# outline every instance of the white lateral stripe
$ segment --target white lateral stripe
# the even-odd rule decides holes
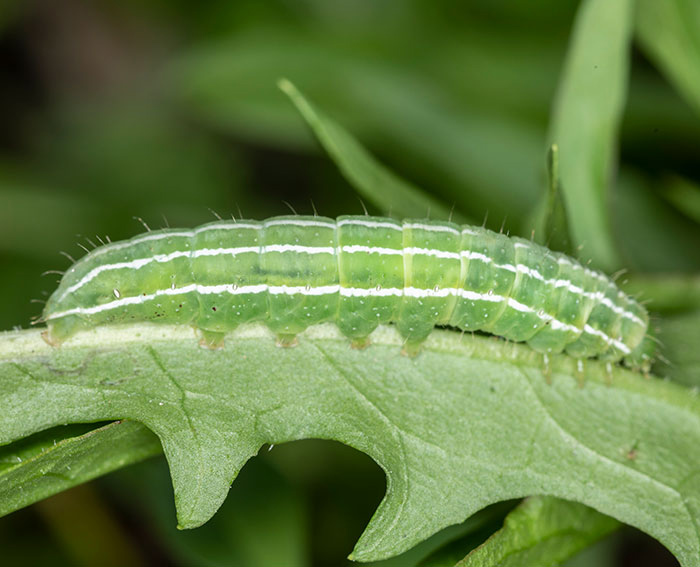
[[[139,305],[163,296],[179,295],[195,291],[201,294],[221,294],[225,293],[233,295],[268,293],[277,294],[314,296],[336,294],[345,297],[384,297],[388,296],[420,298],[435,297],[444,297],[455,295],[467,300],[495,302],[506,300],[509,307],[525,313],[534,313],[543,321],[550,322],[553,329],[580,332],[579,328],[564,323],[543,312],[539,312],[513,299],[490,293],[483,294],[456,288],[440,288],[426,289],[410,287],[406,288],[345,288],[336,284],[324,286],[269,286],[265,284],[242,286],[232,284],[210,285],[191,284],[178,288],[168,288],[147,294],[117,299],[101,305],[74,308],[50,314],[46,320],[53,320],[72,315],[90,315],[130,305]],[[630,354],[630,349],[625,344],[586,324],[583,332],[602,338],[609,346],[613,346],[625,354]]]
[[[513,272],[520,272],[527,275],[555,288],[563,287],[567,288],[569,292],[586,297],[603,304],[617,314],[632,321],[641,326],[646,326],[646,323],[633,313],[615,304],[601,292],[586,292],[580,287],[567,280],[559,279],[545,279],[538,271],[521,264],[514,265],[510,264],[496,264],[493,259],[481,253],[468,250],[463,250],[461,254],[464,258],[480,260],[485,263],[492,264],[494,268],[507,270]],[[521,243],[515,243],[515,246],[527,248],[528,246]],[[565,263],[574,266],[571,262],[566,261]],[[606,283],[608,280],[604,276]]]
[[[324,221],[286,219],[272,219],[264,222],[264,227],[266,228],[270,226],[293,226],[310,227],[312,226],[335,229],[336,227],[336,223],[322,222]]]
[[[493,264],[495,268],[502,269],[507,269],[510,271],[516,271],[515,267],[509,264],[503,265],[495,263],[493,259],[486,255],[482,253],[469,250],[464,250],[460,252],[461,256],[468,259],[474,259],[479,260],[485,263]]]
[[[468,290],[458,290],[460,296],[464,299],[473,301],[477,301],[498,302],[503,301],[504,297],[503,296],[491,293],[482,294],[480,293]]]
[[[361,253],[387,255],[401,255],[405,254],[418,255],[424,255],[442,258],[447,258],[459,260],[461,254],[453,252],[434,249],[430,249],[414,247],[408,247],[397,249],[382,247],[377,247],[361,245],[347,245],[341,247],[341,251],[345,253]]]
[[[350,225],[361,226],[369,228],[386,228],[401,231],[402,227],[400,224],[383,221],[376,221],[357,219],[342,219],[335,224],[339,227],[341,226]]]
[[[262,247],[262,253],[279,252],[281,253],[286,252],[291,252],[311,254],[336,254],[336,248],[331,246],[325,247],[317,247],[286,244],[280,245],[266,245]]]
[[[403,249],[395,249],[383,247],[377,247],[361,245],[348,245],[340,247],[342,252],[351,254],[356,253],[378,254],[383,255],[403,255]]]
[[[434,257],[460,260],[461,256],[460,253],[453,252],[434,249],[429,249],[414,247],[404,247],[404,252],[409,254],[416,255],[425,255]]]
[[[383,297],[394,296],[399,297],[403,295],[404,289],[402,288],[384,288],[379,286],[374,288],[349,288],[341,287],[339,292],[341,297]]]
[[[59,319],[59,318],[72,315],[91,315],[129,305],[138,305],[154,299],[160,296],[177,295],[191,292],[197,289],[197,284],[192,284],[174,289],[170,288],[162,289],[150,294],[144,294],[136,296],[124,297],[104,304],[87,307],[78,307],[51,314],[47,318],[47,320]]]
[[[310,287],[312,286],[288,286],[284,285],[278,286],[268,286],[268,291],[270,294],[277,295],[283,294],[288,295],[298,295],[313,296],[335,294],[339,292],[340,287],[337,283],[333,285]]]
[[[194,290],[202,294],[218,294],[227,293],[232,295],[255,294],[267,291],[267,284],[259,284],[243,286],[238,286],[234,284],[227,284],[211,285],[207,286],[198,284],[190,284],[194,286]],[[176,288],[173,290],[173,294],[177,294],[178,289],[184,289],[192,286],[185,286],[182,288]],[[155,295],[159,292],[156,292],[150,295]]]
[[[629,354],[632,350],[620,341],[610,337],[606,334],[599,330],[594,328],[587,324],[584,327],[584,332],[596,336],[600,337],[609,346],[613,346],[625,354]]]

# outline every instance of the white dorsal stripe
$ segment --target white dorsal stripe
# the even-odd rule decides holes
[[[341,219],[336,223],[338,227],[343,226],[350,225],[361,226],[369,228],[386,228],[394,230],[402,231],[402,227],[401,224],[384,221],[379,221],[356,219]]]
[[[145,235],[121,242],[111,243],[105,245],[97,248],[89,253],[90,258],[109,252],[111,252],[130,247],[135,244],[140,244],[140,243],[163,240],[174,237],[178,237],[191,238],[193,235],[193,231],[176,231],[166,232],[148,233]]]
[[[186,257],[190,257],[190,251],[175,251],[168,254],[158,254],[145,258],[137,259],[126,262],[121,262],[110,264],[101,265],[94,268],[73,285],[69,287],[57,298],[61,300],[71,293],[72,293],[88,283],[101,273],[108,271],[122,269],[138,269],[155,262],[160,263],[169,262],[177,258]]]
[[[110,243],[100,247],[91,252],[92,257],[109,252],[111,252],[130,247],[134,244],[163,240],[174,237],[178,237],[191,238],[195,235],[214,230],[224,230],[245,229],[260,230],[263,228],[262,223],[257,224],[246,222],[233,222],[222,224],[213,224],[207,225],[191,230],[175,230],[163,232],[149,233],[122,242]]]
[[[513,299],[490,293],[480,293],[457,288],[437,288],[426,289],[410,287],[404,288],[346,288],[336,284],[324,286],[270,286],[266,284],[239,286],[232,284],[210,285],[190,284],[179,288],[167,288],[150,293],[129,297],[124,297],[99,305],[88,307],[78,307],[50,314],[46,320],[54,320],[73,315],[91,315],[130,305],[140,305],[161,297],[185,294],[195,291],[201,294],[224,294],[239,295],[263,293],[312,296],[338,294],[344,297],[385,297],[390,296],[420,298],[457,296],[467,300],[494,302],[506,301],[508,306],[520,312],[534,314],[543,321],[550,323],[551,328],[579,333],[583,332],[602,338],[608,345],[616,348],[625,354],[632,352],[625,344],[586,324],[583,330],[560,321],[545,312],[537,312],[532,308]]]
[[[262,223],[257,224],[255,223],[233,221],[226,223],[218,223],[206,225],[193,230],[193,234],[199,234],[205,232],[216,230],[236,230],[240,229],[261,230],[263,227]]]
[[[264,227],[275,226],[290,226],[311,227],[311,226],[335,229],[337,223],[333,223],[314,220],[298,219],[272,219],[264,222]]]
[[[219,248],[213,249],[209,248],[196,250],[191,253],[192,258],[216,256],[227,256],[225,255],[235,256],[246,253],[260,253],[260,246],[246,246],[248,247],[224,248]]]

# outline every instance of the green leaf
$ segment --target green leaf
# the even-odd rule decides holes
[[[558,144],[560,151],[560,172],[571,234],[575,246],[583,246],[582,255],[593,260],[596,265],[608,271],[614,271],[620,264],[612,236],[608,204],[608,194],[614,167],[615,145],[626,94],[632,11],[632,0],[584,0],[579,9],[553,111],[549,142]]]
[[[700,113],[700,4],[695,0],[638,0],[636,27],[637,35],[643,48],[696,111]]]
[[[156,436],[143,425],[133,422],[115,422],[96,429],[88,426],[71,427],[39,433],[25,440],[0,448],[0,517],[42,499],[117,469],[161,453],[162,449]],[[0,376],[3,386],[3,396],[8,395],[7,388],[5,369]],[[17,422],[24,421],[30,423],[34,420],[17,418]],[[45,413],[36,407],[32,410],[38,414]],[[5,437],[1,442],[8,443]],[[81,418],[74,421],[86,421]]]
[[[263,325],[246,325],[227,337],[226,349],[212,351],[200,348],[188,329],[176,326],[138,325],[103,327],[79,334],[56,350],[44,344],[37,331],[5,333],[0,339],[0,443],[8,443],[58,424],[113,419],[140,421],[159,436],[170,467],[180,527],[191,528],[206,522],[221,505],[236,474],[264,443],[277,443],[306,438],[336,439],[370,455],[387,473],[387,494],[351,556],[358,561],[376,560],[398,554],[446,526],[459,522],[490,503],[537,493],[581,502],[650,534],[666,545],[686,567],[700,565],[700,482],[700,401],[680,386],[590,361],[578,362],[566,356],[554,356],[545,367],[542,356],[523,345],[447,331],[434,331],[420,356],[410,358],[399,355],[402,339],[393,328],[380,328],[373,336],[373,345],[363,351],[352,350],[334,325],[316,325],[300,336],[297,348],[277,348],[272,334]]]
[[[503,528],[495,534],[485,543],[462,560],[454,567],[528,567],[534,565],[541,567],[554,567],[615,530],[620,525],[617,521],[580,504],[549,497],[534,497],[527,499],[506,518]]]
[[[464,222],[464,217],[454,212],[421,190],[405,181],[377,161],[371,154],[366,151],[356,139],[333,120],[324,115],[309,102],[290,81],[282,78],[277,85],[288,95],[317,137],[319,141],[337,165],[343,174],[359,193],[387,214],[391,213],[399,218],[421,218],[427,216],[444,220],[452,218],[456,222]]]

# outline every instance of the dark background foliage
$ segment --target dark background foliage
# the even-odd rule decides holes
[[[289,213],[334,215],[363,212],[363,203],[320,150],[297,112],[275,85],[279,76],[289,77],[327,113],[350,130],[385,163],[474,222],[529,236],[536,208],[546,187],[545,154],[550,112],[578,3],[572,0],[493,2],[489,0],[333,1],[322,0],[150,1],[6,0],[0,4],[0,292],[4,300],[0,328],[27,327],[51,289],[58,276],[41,272],[65,269],[70,263],[59,251],[78,257],[101,238],[124,239],[143,230],[135,215],[151,226],[194,226],[218,215],[257,218]],[[383,476],[367,457],[337,444],[310,441],[277,448],[245,467],[222,512],[207,526],[189,534],[175,532],[172,496],[164,461],[147,463],[58,496],[0,521],[0,547],[8,563],[102,564],[259,565],[267,556],[260,530],[275,532],[274,545],[287,546],[291,564],[339,565],[384,493]],[[698,213],[700,125],[696,110],[671,86],[643,49],[633,47],[629,94],[620,134],[619,163],[610,206],[614,234],[625,266],[633,272],[690,272],[700,268]],[[664,550],[630,529],[581,558],[577,565],[674,565]],[[465,550],[487,537],[488,527],[464,540]]]

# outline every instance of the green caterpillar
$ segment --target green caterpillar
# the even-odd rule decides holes
[[[370,216],[319,217],[285,216],[261,221],[216,221],[192,230],[162,229],[95,249],[68,270],[42,313],[48,327],[44,338],[56,346],[79,330],[99,325],[143,321],[193,325],[202,332],[208,346],[223,346],[223,334],[248,321],[264,321],[284,345],[292,343],[296,335],[311,325],[332,320],[356,347],[367,344],[369,334],[380,324],[394,323],[405,339],[406,350],[414,353],[436,325],[446,325],[469,331],[483,331],[524,343],[543,353],[565,352],[577,358],[596,357],[641,368],[648,364],[648,315],[643,307],[620,291],[608,277],[580,265],[577,261],[528,241],[499,234],[483,228],[433,221],[402,221]]]

